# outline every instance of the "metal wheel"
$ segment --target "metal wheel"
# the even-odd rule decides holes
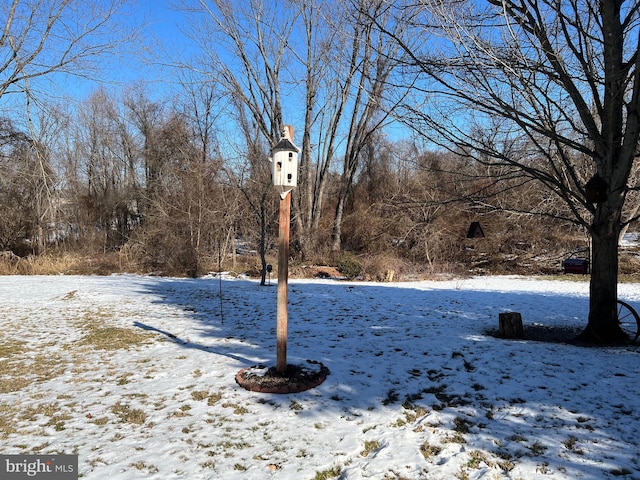
[[[618,300],[618,307],[617,314],[619,323],[621,328],[627,335],[630,339],[631,342],[635,342],[640,335],[640,316],[633,307],[624,301]]]

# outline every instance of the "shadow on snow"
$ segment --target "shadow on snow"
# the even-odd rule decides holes
[[[428,284],[381,285],[319,281],[294,281],[289,284],[288,361],[299,365],[307,359],[323,362],[332,372],[322,386],[294,397],[311,403],[304,415],[318,414],[330,407],[350,415],[382,408],[409,409],[422,406],[452,430],[461,417],[470,425],[476,448],[544,463],[546,457],[535,449],[554,444],[559,452],[553,461],[587,478],[601,478],[603,471],[638,474],[637,443],[637,351],[626,349],[591,349],[565,344],[497,339],[484,333],[496,327],[500,311],[521,311],[524,323],[581,329],[587,317],[588,297],[547,292],[507,292],[433,287]],[[157,297],[159,302],[181,309],[190,321],[190,331],[178,335],[166,321],[158,325],[136,324],[140,328],[161,333],[185,348],[193,348],[232,359],[236,369],[258,363],[275,364],[276,287],[260,287],[255,281],[223,281],[221,305],[219,279],[161,279],[145,284],[148,293]],[[610,458],[610,465],[587,460],[596,457]],[[583,462],[576,463],[562,457],[572,453]],[[232,370],[228,378],[231,384],[237,370]],[[429,414],[417,422],[429,422]]]

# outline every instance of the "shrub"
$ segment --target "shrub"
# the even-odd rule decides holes
[[[356,257],[347,253],[343,253],[338,259],[336,263],[336,267],[340,273],[349,279],[354,279],[358,277],[362,274],[363,267]]]

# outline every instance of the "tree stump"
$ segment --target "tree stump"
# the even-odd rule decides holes
[[[523,337],[523,327],[521,313],[517,312],[507,312],[499,314],[499,327],[500,335],[506,338],[513,338],[515,339]]]

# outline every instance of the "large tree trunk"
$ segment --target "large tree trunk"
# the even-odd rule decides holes
[[[618,248],[620,229],[620,208],[612,208],[606,204],[599,205],[591,228],[592,244],[592,270],[590,284],[590,304],[588,324],[586,329],[581,335],[581,339],[600,344],[611,344],[624,342],[626,338],[619,325],[617,317]]]

